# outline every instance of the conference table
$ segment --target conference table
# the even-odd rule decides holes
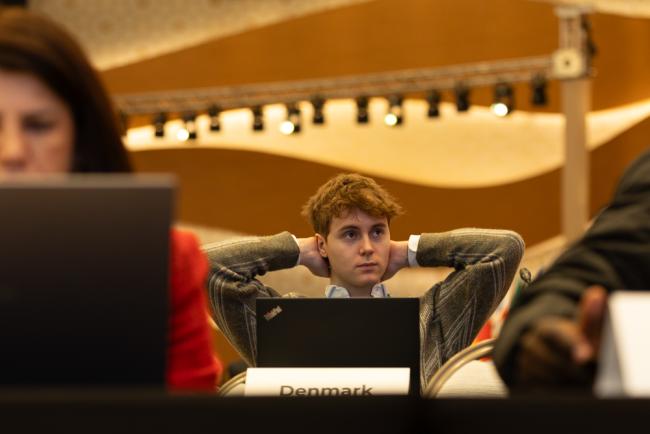
[[[211,395],[177,394],[140,390],[11,390],[0,390],[0,432],[119,433],[123,432],[228,433],[244,432],[267,433],[329,433],[469,433],[473,432],[526,433],[587,433],[648,432],[646,421],[650,411],[650,399],[597,399],[591,396],[562,394],[518,397],[506,399],[424,399],[400,396],[358,397],[298,397],[282,398],[260,397],[219,397]]]

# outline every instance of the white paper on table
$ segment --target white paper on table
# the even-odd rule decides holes
[[[249,368],[246,375],[245,396],[365,396],[388,395],[407,395],[409,388],[410,368]]]
[[[607,311],[603,328],[598,371],[594,388],[596,395],[603,397],[626,396],[635,397],[650,396],[650,291],[616,291],[609,296]]]

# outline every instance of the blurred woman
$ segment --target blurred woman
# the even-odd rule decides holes
[[[0,7],[0,175],[16,173],[66,173],[129,172],[131,168],[111,102],[96,73],[76,41],[61,28],[46,18],[22,9]],[[211,335],[206,313],[207,306],[204,286],[207,273],[207,263],[193,235],[175,230],[171,233],[170,298],[170,319],[166,381],[171,390],[214,390],[222,367],[213,353]]]

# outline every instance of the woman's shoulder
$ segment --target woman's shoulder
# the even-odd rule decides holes
[[[174,228],[171,230],[170,237],[171,245],[173,250],[177,250],[181,252],[188,253],[195,251],[200,251],[200,248],[198,238],[192,232],[185,230]]]
[[[195,282],[204,280],[207,274],[207,260],[201,250],[198,239],[192,232],[173,228],[170,234],[170,261],[172,285],[173,286],[190,281]]]

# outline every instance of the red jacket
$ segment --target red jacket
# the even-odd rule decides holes
[[[202,252],[196,239],[191,233],[174,230],[171,232],[170,297],[170,316],[166,380],[168,389],[176,391],[181,390],[191,390],[214,391],[222,371],[222,367],[214,352],[210,327],[208,320],[207,300],[205,286],[208,269],[207,260]]]

